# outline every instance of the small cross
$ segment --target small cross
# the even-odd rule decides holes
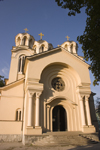
[[[24,29],[25,31],[26,34],[28,32],[26,31],[30,31],[26,28]]]
[[[67,40],[68,42],[70,37],[66,36]]]
[[[42,40],[42,36],[44,36],[44,34],[41,33],[37,35],[40,35],[40,40]]]

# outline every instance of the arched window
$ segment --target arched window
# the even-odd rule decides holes
[[[70,48],[70,52],[73,53],[73,44],[71,44]]]
[[[27,37],[25,35],[23,39],[22,45],[26,45],[26,41]]]
[[[44,51],[44,45],[42,45],[39,50],[40,53]]]
[[[65,44],[64,48],[67,49],[67,44]]]
[[[25,59],[25,55],[21,55],[19,58],[19,62],[18,71],[19,72],[23,73],[24,69]]]
[[[19,121],[21,121],[21,111],[19,111]]]
[[[29,42],[29,48],[32,48],[33,42],[32,44],[32,39],[30,39]]]
[[[32,49],[34,49],[35,54],[36,52],[36,45],[34,45]]]
[[[22,113],[21,109],[17,109],[16,112],[16,121],[22,121]]]
[[[18,111],[16,111],[16,122],[18,119]]]
[[[17,40],[18,45],[19,47],[21,40],[19,36]]]

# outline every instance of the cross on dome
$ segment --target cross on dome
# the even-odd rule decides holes
[[[70,37],[66,36],[67,40],[68,42]]]
[[[37,35],[40,35],[40,40],[42,40],[42,36],[44,36],[44,34],[41,33]]]
[[[30,31],[26,28],[24,29],[25,31],[26,34],[28,32],[26,31]]]

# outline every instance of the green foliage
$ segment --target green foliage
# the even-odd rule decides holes
[[[100,118],[100,98],[98,97],[97,96],[96,103],[96,112]]]
[[[4,77],[0,75],[0,87],[3,87],[5,84],[4,80],[1,78],[5,78]]]
[[[86,24],[86,26],[83,35],[77,37],[78,42],[81,44],[82,44],[82,49],[84,54],[84,58],[86,61],[90,60],[91,62],[90,66],[91,65],[90,69],[92,72],[95,78],[93,85],[98,85],[98,82],[100,82],[100,7],[99,9],[100,4],[100,0],[54,0],[57,2],[58,6],[60,6],[65,9],[68,8],[69,10],[68,16],[74,15],[75,17],[76,13],[81,13],[80,9],[83,7],[85,7],[85,11],[87,15]]]

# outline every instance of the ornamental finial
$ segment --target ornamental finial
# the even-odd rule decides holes
[[[26,34],[28,32],[26,31],[30,31],[26,28],[24,29],[25,31]]]
[[[44,36],[44,34],[41,33],[37,35],[40,35],[40,40],[42,40],[42,36]]]
[[[66,36],[67,40],[68,42],[70,37]]]

